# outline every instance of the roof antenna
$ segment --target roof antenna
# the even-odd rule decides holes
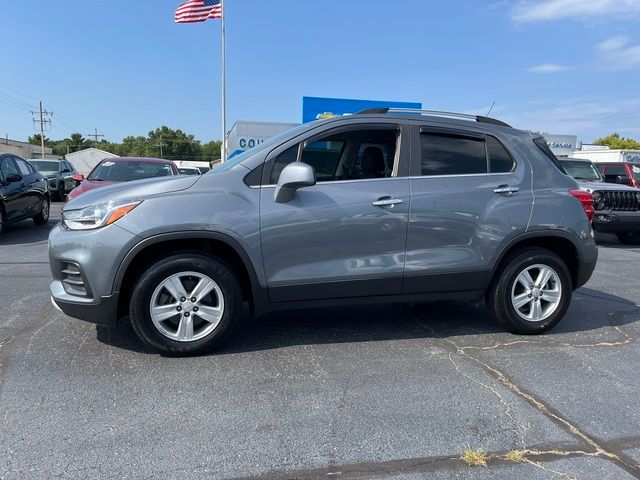
[[[489,116],[494,107],[496,103],[496,101],[494,100],[488,112],[487,113],[486,117],[490,117]]]

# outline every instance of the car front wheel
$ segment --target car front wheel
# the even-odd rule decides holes
[[[240,285],[234,273],[220,260],[200,254],[187,253],[182,255],[176,255],[159,261],[142,274],[133,290],[130,306],[130,320],[136,333],[145,344],[163,353],[181,355],[192,355],[205,353],[212,350],[222,339],[240,314],[242,298]]]
[[[499,322],[508,330],[514,333],[527,335],[544,333],[554,327],[565,315],[571,300],[573,287],[571,277],[566,265],[560,257],[545,249],[529,249],[519,253],[509,259],[487,295],[487,304]]]

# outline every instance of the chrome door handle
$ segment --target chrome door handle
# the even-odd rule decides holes
[[[372,205],[378,207],[392,207],[396,205],[404,203],[402,199],[396,199],[389,197],[383,197],[378,200],[373,202],[372,201]]]
[[[507,196],[510,196],[518,192],[519,192],[519,187],[508,186],[504,185],[506,186],[501,186],[495,189],[494,188],[494,193]]]

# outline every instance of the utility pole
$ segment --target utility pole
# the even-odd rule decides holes
[[[39,115],[39,119],[33,118],[34,124],[39,123],[39,127],[41,138],[41,156],[43,160],[45,157],[45,129],[46,125],[51,125],[51,120],[46,118],[49,116],[53,116],[53,112],[49,112],[44,109],[43,105],[43,101],[40,101],[39,106],[39,112],[31,111],[32,115]]]
[[[89,137],[94,137],[94,145],[97,149],[98,140],[100,137],[104,137],[104,134],[99,134],[97,128],[94,128],[94,133],[92,134],[88,134]]]
[[[162,138],[163,137],[160,137],[159,141],[160,142],[156,144],[157,148],[158,146],[160,150],[160,157],[162,160],[163,156],[163,147],[167,146],[163,143]]]

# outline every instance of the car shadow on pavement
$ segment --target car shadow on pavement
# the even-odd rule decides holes
[[[47,225],[35,225],[32,220],[26,220],[6,226],[6,230],[0,234],[0,246],[7,245],[24,245],[38,243],[47,241],[50,232],[60,220],[52,217]]]
[[[626,250],[635,250],[640,251],[640,245],[628,245],[621,243],[618,239],[614,234],[600,233],[596,233],[596,242],[598,246]]]
[[[409,305],[378,305],[320,308],[272,313],[258,318],[252,318],[246,310],[242,319],[216,351],[211,355],[218,355],[267,350],[304,345],[355,343],[468,336],[495,335],[524,338],[509,334],[493,319],[483,304],[448,301]],[[598,291],[583,288],[577,292],[567,316],[546,337],[564,334],[584,332],[608,327],[640,322],[640,311],[634,302]],[[124,318],[116,329],[97,327],[97,340],[110,346],[137,352],[152,353],[137,338],[128,321]],[[616,315],[625,311],[632,314]]]

